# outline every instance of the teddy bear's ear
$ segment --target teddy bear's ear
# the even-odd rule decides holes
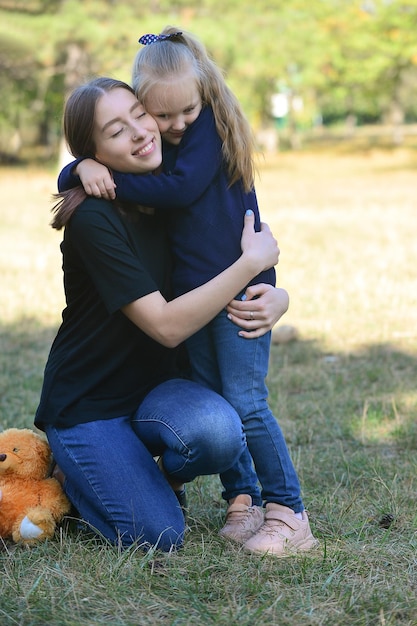
[[[14,471],[22,477],[28,477],[39,480],[48,477],[51,465],[52,453],[50,447],[45,437],[30,429],[24,429],[10,428],[0,433],[0,454],[4,454],[9,457],[15,456],[15,459],[20,459],[19,463],[13,461]]]
[[[34,449],[37,453],[33,455],[33,472],[39,471],[39,477],[44,478],[49,474],[51,463],[52,457],[52,453],[49,445],[47,441],[39,437],[35,443],[34,441]]]

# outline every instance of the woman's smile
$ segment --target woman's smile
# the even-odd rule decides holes
[[[135,156],[145,156],[151,153],[155,148],[155,141],[153,138],[149,143],[142,148],[135,150],[132,154]]]

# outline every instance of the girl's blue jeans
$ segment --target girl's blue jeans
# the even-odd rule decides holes
[[[121,416],[115,419],[94,421],[67,428],[46,427],[46,433],[56,461],[66,477],[64,489],[83,521],[111,542],[128,546],[135,542],[145,547],[154,546],[167,551],[182,544],[185,527],[185,521],[176,496],[153,458],[162,454],[164,470],[180,482],[189,482],[199,475],[217,474],[223,472],[238,460],[246,446],[245,438],[239,416],[226,400],[214,392],[190,381],[174,378],[159,385],[148,394],[133,416]]]
[[[228,501],[239,494],[250,494],[254,504],[261,505],[262,501],[279,503],[292,509],[296,512],[301,512],[304,508],[300,493],[300,484],[280,426],[268,406],[268,391],[265,380],[268,372],[270,352],[270,332],[257,339],[246,339],[239,337],[237,327],[227,317],[225,309],[209,324],[190,338],[187,343],[192,369],[192,376],[195,381],[218,392],[235,408],[241,419],[246,436],[247,446],[236,464],[228,470],[221,473],[220,477],[224,487],[223,498]],[[261,493],[258,486],[258,478],[262,488]]]

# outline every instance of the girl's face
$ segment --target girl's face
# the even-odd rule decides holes
[[[171,144],[178,145],[180,142],[188,126],[198,118],[202,108],[202,102],[196,81],[193,77],[186,76],[181,79],[176,78],[169,82],[156,85],[150,90],[146,97],[145,105],[147,110],[157,122],[163,140]]]
[[[96,103],[93,138],[96,148],[95,156],[101,163],[117,171],[141,174],[153,171],[161,164],[162,159],[160,134],[156,123],[152,116],[146,112],[135,96],[125,88],[116,88],[104,94]]]

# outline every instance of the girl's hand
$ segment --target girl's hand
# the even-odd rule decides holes
[[[81,161],[75,169],[75,172],[79,177],[86,193],[88,195],[109,200],[114,200],[116,196],[115,191],[115,184],[111,172],[107,167],[93,159],[88,158]]]
[[[255,233],[254,226],[254,213],[250,210],[245,213],[244,225],[241,240],[242,255],[251,263],[254,269],[254,276],[259,273],[276,265],[278,262],[280,251],[276,240],[273,236],[267,224],[261,222],[261,230]]]
[[[289,297],[287,291],[281,288],[276,288],[268,284],[259,284],[247,287],[244,300],[232,300],[227,307],[229,319],[244,330],[239,331],[239,335],[247,339],[256,338],[261,336],[271,330],[281,317],[285,314],[288,309],[289,303]]]

